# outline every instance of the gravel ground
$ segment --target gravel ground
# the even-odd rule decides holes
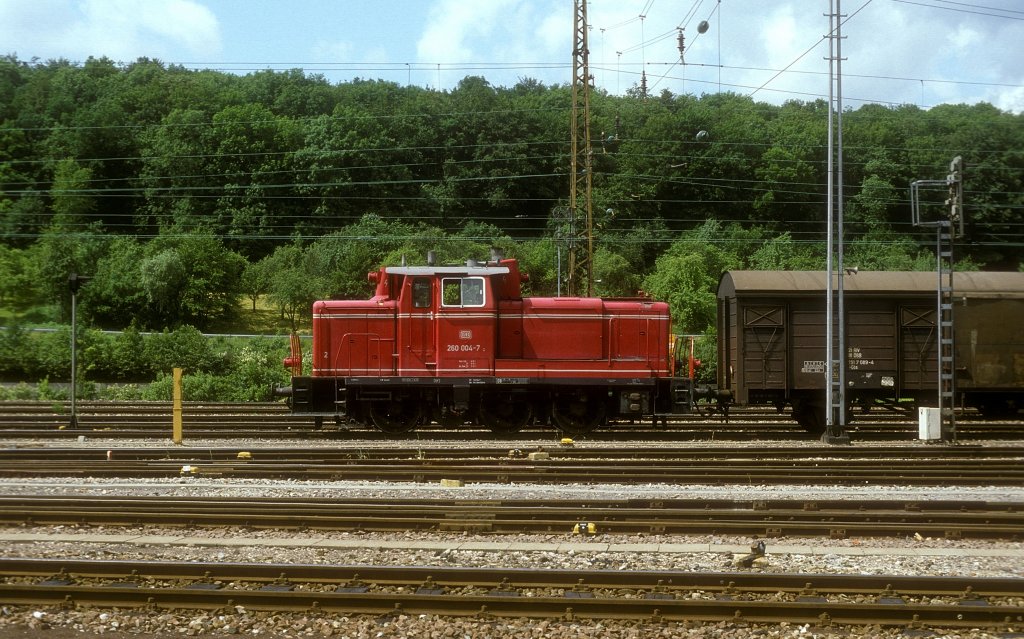
[[[77,437],[62,440],[46,439],[4,438],[5,445],[12,448],[25,447],[143,448],[238,448],[243,451],[248,446],[282,448],[363,448],[367,449],[410,448],[517,448],[527,451],[542,447],[549,449],[564,448],[562,435],[553,431],[546,437],[499,440],[452,440],[423,438],[400,440],[374,439],[356,439],[357,434],[343,433],[323,438],[280,440],[205,438],[189,438],[186,426],[182,444],[175,444],[171,438],[132,439],[128,438],[104,438],[101,431],[89,431]],[[592,440],[584,436],[574,439],[572,447],[599,448],[651,448],[682,447],[694,449],[731,447],[761,451],[774,448],[798,448],[821,449],[824,458],[833,447],[813,438],[784,440],[747,441],[715,440],[712,433],[707,439],[673,442],[653,440],[610,441],[602,439],[599,431]],[[954,445],[917,440],[897,441],[856,441],[855,431],[850,437],[858,448],[938,448]],[[1018,446],[1024,452],[1024,442],[1017,440],[965,440],[961,445],[972,447],[997,447]]]
[[[507,567],[549,567],[553,569],[674,570],[736,570],[732,555],[752,542],[746,537],[700,537],[665,535],[599,535],[588,539],[566,535],[486,535],[412,532],[407,533],[307,532],[257,530],[58,527],[0,527],[0,534],[38,533],[53,539],[5,544],[3,556],[301,563]],[[199,612],[158,613],[106,610],[46,610],[6,606],[0,608],[0,638],[137,637],[156,639],[189,636],[343,637],[351,639],[402,637],[441,639],[528,637],[561,639],[586,637],[639,638],[899,637],[901,629],[858,628],[833,630],[794,625],[738,626],[728,623],[703,625],[525,620],[488,621],[424,616],[356,617],[305,614],[269,615],[239,610],[223,615]],[[391,484],[376,482],[302,482],[184,477],[155,480],[50,479],[0,480],[0,495],[32,494],[105,496],[122,495],[319,497],[325,499],[365,498],[534,499],[718,498],[731,499],[865,499],[974,500],[1024,503],[1024,487],[932,488],[883,487],[602,485],[552,486],[471,484],[457,489],[427,484]],[[917,539],[856,539],[832,540],[787,538],[768,541],[768,561],[761,571],[845,574],[895,574],[1024,577],[1024,544],[975,540]],[[582,542],[609,544],[706,544],[711,552],[668,553],[645,550],[592,550]],[[184,539],[180,544],[84,543],[74,538],[83,535],[170,535]],[[87,440],[72,445],[108,448],[165,445],[161,443]],[[999,634],[976,631],[937,632],[936,637],[988,638]],[[187,447],[235,447],[250,451],[256,443],[190,442]],[[517,550],[485,548],[492,543],[544,544],[543,549]],[[812,547],[811,553],[775,552],[773,548]],[[448,442],[407,442],[405,446],[451,446]],[[433,542],[434,548],[416,548],[412,542]],[[370,442],[366,448],[397,445],[389,442]],[[509,448],[527,448],[525,442],[509,442]],[[345,547],[324,543],[346,541]],[[302,449],[318,444],[302,441]]]
[[[386,638],[423,639],[682,639],[720,639],[823,638],[906,639],[903,629],[884,629],[876,627],[825,629],[793,624],[767,625],[739,625],[728,622],[694,625],[679,623],[656,624],[637,622],[579,622],[518,619],[487,621],[429,616],[368,617],[320,616],[305,614],[283,615],[257,615],[244,612],[220,615],[201,612],[189,615],[167,613],[157,615],[93,611],[16,612],[0,617],[0,637],[14,639],[64,639],[92,637],[147,639],[166,639],[196,636],[241,636],[295,638],[375,639]],[[998,639],[1006,635],[974,629],[952,631],[939,630],[927,636],[936,639]],[[9,623],[17,613],[29,619],[13,624]]]

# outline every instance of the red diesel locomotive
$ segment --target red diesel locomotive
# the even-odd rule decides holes
[[[522,297],[521,284],[528,279],[514,260],[495,255],[486,263],[469,262],[459,266],[436,266],[429,257],[427,266],[387,266],[368,274],[377,291],[369,300],[319,301],[313,305],[312,375],[301,376],[294,356],[285,362],[293,367],[291,402],[293,413],[325,417],[345,418],[393,433],[406,432],[431,421],[450,426],[477,424],[499,432],[514,432],[530,423],[550,424],[566,434],[582,434],[600,426],[609,418],[650,418],[689,411],[693,398],[691,380],[673,376],[674,363],[669,354],[671,323],[668,304],[644,298]]]

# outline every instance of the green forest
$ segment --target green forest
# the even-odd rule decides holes
[[[61,365],[15,363],[26,357],[27,327],[67,327],[70,317],[70,274],[83,276],[76,298],[78,322],[87,328],[120,331],[122,357],[143,352],[132,336],[152,332],[283,333],[308,328],[312,300],[369,296],[366,273],[385,263],[423,264],[430,249],[446,264],[485,258],[492,246],[519,260],[530,277],[527,295],[554,295],[581,223],[569,219],[571,87],[522,78],[512,87],[495,87],[482,77],[467,76],[452,90],[440,91],[370,79],[335,84],[300,70],[236,74],[171,66],[147,58],[121,65],[108,59],[23,61],[11,55],[0,58],[0,304],[0,378],[57,378]],[[668,91],[646,96],[636,86],[621,97],[597,88],[590,91],[594,294],[616,296],[644,293],[671,303],[676,332],[706,334],[714,332],[715,292],[720,272],[730,269],[821,269],[825,266],[828,102],[821,100],[768,104],[738,94],[678,95]],[[843,111],[844,263],[865,270],[934,269],[935,230],[912,226],[909,188],[911,181],[944,179],[953,156],[963,157],[966,234],[955,249],[958,269],[1018,270],[1024,255],[1024,116],[981,105],[856,105]],[[945,191],[928,192],[927,215],[942,214]],[[108,365],[107,377],[123,377],[131,367]],[[140,377],[155,375],[145,363],[137,363]]]

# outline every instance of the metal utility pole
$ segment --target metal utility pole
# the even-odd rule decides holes
[[[826,376],[827,402],[825,418],[826,429],[822,439],[826,443],[838,444],[850,442],[846,433],[845,370],[846,366],[843,244],[843,173],[842,146],[841,33],[842,15],[840,11],[840,0],[830,0],[829,27],[830,54],[829,59],[830,81],[829,91],[827,184],[828,188],[827,215],[827,233],[828,239],[826,277]],[[836,345],[835,331],[839,331]]]
[[[572,89],[570,193],[568,211],[570,232],[567,274],[567,291],[569,296],[593,295],[593,281],[592,260],[593,255],[592,168],[589,92],[590,85],[587,10],[587,0],[574,0],[573,84]],[[578,224],[582,216],[586,224]]]
[[[77,392],[78,388],[77,371],[77,319],[76,315],[77,295],[81,284],[90,278],[81,276],[76,273],[71,273],[68,279],[68,283],[71,294],[71,366],[70,413],[69,428],[74,429],[78,428],[77,413]]]

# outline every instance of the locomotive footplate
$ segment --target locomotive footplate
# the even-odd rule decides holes
[[[658,380],[651,378],[609,378],[605,377],[567,378],[488,377],[441,377],[431,376],[413,377],[391,376],[389,377],[367,377],[321,378],[322,379],[339,379],[345,387],[387,386],[402,386],[406,385],[436,387],[481,386],[487,385],[496,386],[534,386],[539,387],[560,386],[595,386],[654,389]]]

